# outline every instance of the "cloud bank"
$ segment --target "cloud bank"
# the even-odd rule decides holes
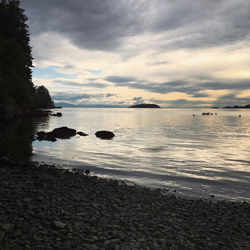
[[[103,1],[95,0],[42,0],[21,0],[21,5],[26,11],[29,21],[34,58],[34,63],[38,68],[33,75],[34,82],[38,84],[43,83],[53,92],[64,92],[70,98],[74,92],[83,95],[87,93],[94,95],[102,91],[103,96],[110,93],[120,98],[120,102],[131,104],[140,96],[142,101],[154,100],[162,103],[166,106],[173,105],[179,106],[188,104],[195,106],[211,106],[217,103],[238,104],[250,102],[250,11],[250,2],[246,0],[199,0],[195,1],[183,0],[172,1],[168,0],[140,0],[136,1],[128,0],[107,0]],[[56,75],[47,69],[56,69]],[[99,102],[105,102],[105,98],[99,98]],[[72,97],[71,102],[77,101]]]

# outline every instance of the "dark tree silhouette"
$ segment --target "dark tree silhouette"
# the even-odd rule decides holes
[[[32,63],[31,48],[29,44],[29,36],[28,31],[27,18],[24,14],[24,10],[19,7],[19,0],[13,0],[9,1],[0,1],[0,67],[1,89],[1,102],[7,101],[8,102],[14,102],[18,105],[32,107],[34,103],[34,87],[33,87],[31,71]]]
[[[52,108],[54,107],[54,103],[51,98],[48,90],[43,86],[40,86],[35,88],[36,96],[35,100],[36,102],[36,107],[43,108]]]
[[[23,110],[31,109],[39,106],[40,102],[44,108],[45,103],[41,101],[40,90],[39,88],[35,88],[32,82],[32,73],[31,69],[32,65],[32,58],[28,28],[27,22],[27,18],[24,13],[24,10],[20,8],[20,4],[19,0],[0,0],[0,119],[4,117],[6,114],[13,113],[19,113]],[[51,107],[51,99],[47,97],[48,101],[48,107]],[[48,95],[48,91],[46,92],[43,86],[43,94]],[[35,99],[39,96],[39,100]]]

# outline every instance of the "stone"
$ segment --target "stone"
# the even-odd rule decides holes
[[[90,170],[89,169],[85,169],[84,172],[86,175],[90,174]]]
[[[63,139],[67,139],[71,137],[76,135],[76,130],[74,129],[69,128],[64,126],[64,127],[55,128],[54,130],[50,132],[52,136],[53,135],[56,138]]]
[[[56,128],[52,131],[47,133],[43,131],[38,132],[36,135],[37,135],[36,139],[40,141],[43,140],[52,141],[52,142],[56,141],[56,138],[61,139],[69,139],[71,137],[76,135],[76,131],[77,130],[66,127],[58,127],[60,128]]]
[[[64,223],[60,221],[56,220],[54,220],[53,223],[56,228],[60,229],[64,229],[67,225],[67,223]]]
[[[112,132],[110,131],[106,131],[105,130],[101,131],[98,131],[95,133],[96,137],[103,139],[111,139],[116,135]]]
[[[62,113],[60,112],[55,113],[51,114],[51,116],[62,117]]]
[[[2,225],[2,229],[7,231],[15,227],[14,226],[13,224],[4,224],[6,225]]]
[[[43,131],[41,131],[36,134],[37,135],[37,139],[40,141],[41,140],[46,140],[47,133]]]
[[[87,136],[89,135],[84,133],[80,131],[76,133],[79,135],[82,136]]]

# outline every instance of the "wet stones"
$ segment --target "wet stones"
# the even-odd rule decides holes
[[[47,132],[41,131],[37,133],[37,138],[40,142],[42,140],[53,141],[51,142],[56,141],[57,137],[59,139],[69,139],[71,137],[76,135],[76,131],[75,129],[71,129],[67,127],[59,127],[61,128],[57,128],[50,132]]]
[[[62,113],[60,112],[55,113],[51,114],[51,116],[60,117],[62,117]]]
[[[65,139],[69,139],[71,137],[76,135],[76,131],[77,130],[66,127],[60,127],[55,129],[51,132],[50,132],[52,136],[56,137],[54,138]]]
[[[80,136],[87,136],[89,135],[84,133],[80,131],[76,133]]]
[[[54,226],[59,229],[64,229],[67,225],[67,223],[63,223],[62,221],[54,220],[53,223]]]
[[[98,131],[95,133],[96,137],[103,139],[107,139],[108,140],[112,139],[115,135],[113,132],[109,131],[108,131],[102,130],[104,131]]]
[[[40,141],[45,140],[49,141],[54,142],[58,139],[69,139],[74,136],[77,135],[82,136],[84,137],[89,135],[85,133],[80,131],[77,132],[75,129],[69,128],[64,126],[64,127],[55,128],[55,129],[50,132],[45,132],[43,131],[37,132],[35,139]],[[103,139],[109,140],[113,138],[116,135],[113,133],[114,132],[102,130],[104,131],[98,131],[95,133],[96,137]]]
[[[22,163],[0,158],[0,200],[0,249],[35,249],[63,249],[174,249],[249,249],[250,241],[249,235],[250,213],[250,203],[243,203],[216,201],[216,202],[197,199],[193,200],[184,199],[177,196],[161,195],[160,190],[153,190],[136,186],[120,185],[119,181],[96,178],[83,174],[79,171],[70,171],[58,169],[53,166],[44,164],[38,167],[33,163]]]

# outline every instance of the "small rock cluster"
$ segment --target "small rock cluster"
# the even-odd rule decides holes
[[[71,137],[76,135],[76,130],[74,129],[69,128],[65,127],[59,127],[61,128],[56,128],[50,132],[47,132],[41,131],[36,134],[37,136],[37,138],[36,139],[40,141],[43,140],[51,141],[53,142],[57,140],[55,139],[69,139]]]
[[[88,134],[86,134],[80,131],[78,132],[74,129],[69,128],[64,126],[64,127],[55,128],[55,129],[50,132],[46,132],[42,131],[36,133],[36,135],[35,139],[40,141],[45,140],[49,141],[54,142],[58,139],[68,139],[76,135],[77,134],[80,136],[88,136]],[[113,132],[104,130],[102,131],[98,131],[95,133],[96,137],[103,139],[107,139],[108,140],[112,139],[115,135]]]
[[[62,113],[60,112],[56,112],[58,113],[52,113],[51,116],[60,117],[62,117]]]
[[[249,249],[250,243],[250,203],[214,202],[199,199],[191,200],[170,196],[162,196],[160,190],[151,190],[143,187],[122,185],[116,180],[101,179],[84,174],[84,171],[70,171],[57,169],[53,166],[43,165],[38,167],[32,162],[25,163],[12,161],[6,158],[0,158],[0,249],[113,249],[117,250],[136,249]]]

